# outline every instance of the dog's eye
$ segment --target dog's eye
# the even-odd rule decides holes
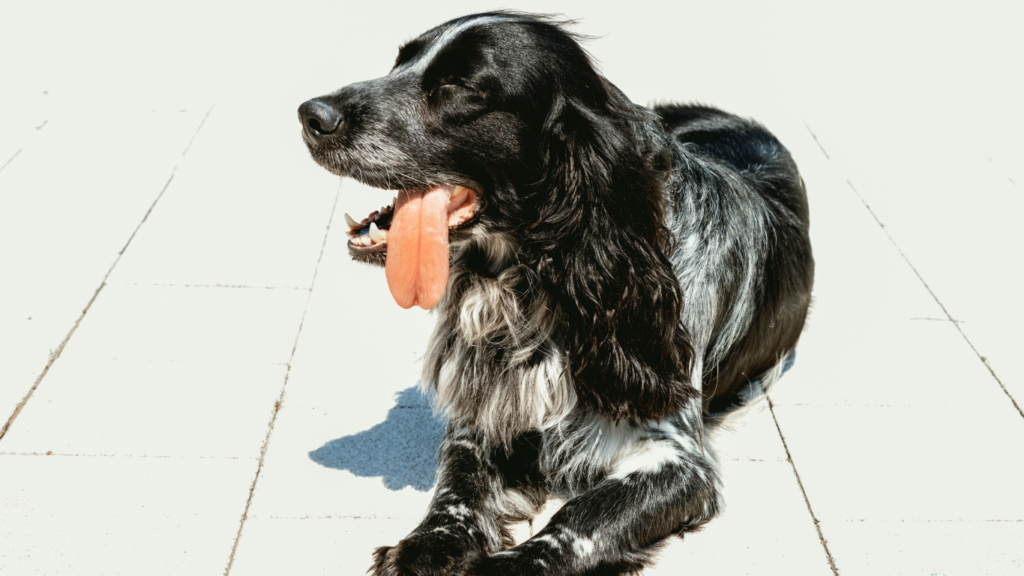
[[[460,79],[456,77],[447,77],[438,81],[436,85],[429,91],[428,96],[432,98],[442,91],[448,91],[467,88],[466,84]]]

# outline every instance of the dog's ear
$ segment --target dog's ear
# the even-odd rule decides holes
[[[699,394],[689,381],[692,350],[681,322],[683,294],[668,258],[672,240],[664,221],[666,199],[665,186],[671,164],[670,151],[643,127],[652,119],[633,106],[615,87],[601,81],[603,93],[587,102],[556,95],[540,141],[545,177],[532,202],[538,212],[525,236],[547,290],[554,294],[567,331],[562,337],[570,371],[579,401],[616,420],[656,420],[680,409],[687,399]]]

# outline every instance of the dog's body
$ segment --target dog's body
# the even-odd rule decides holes
[[[627,574],[642,568],[665,537],[697,529],[722,510],[718,473],[707,434],[728,412],[753,400],[778,378],[799,337],[809,304],[813,273],[804,185],[788,152],[770,133],[755,123],[704,106],[637,107],[596,71],[573,37],[549,18],[503,12],[469,16],[446,23],[405,45],[389,76],[349,86],[299,108],[312,156],[331,171],[400,193],[395,209],[352,225],[352,257],[388,266],[389,283],[400,305],[435,305],[438,320],[424,363],[424,381],[450,422],[441,449],[436,493],[423,523],[396,546],[377,550],[373,570],[377,576],[471,574]],[[412,251],[397,236],[416,227],[405,223],[433,198],[441,198],[440,218],[447,218],[446,263],[428,265],[418,251],[413,272],[391,270]],[[510,522],[531,518],[552,494],[568,501],[539,533],[516,547],[506,527]],[[432,251],[424,231],[416,250]]]

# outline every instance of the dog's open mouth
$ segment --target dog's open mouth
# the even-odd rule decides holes
[[[354,259],[380,263],[383,259],[389,287],[397,303],[405,309],[415,305],[428,309],[438,302],[447,284],[449,258],[448,247],[448,232],[472,219],[476,211],[477,195],[474,190],[460,185],[448,185],[426,190],[400,191],[393,204],[382,208],[358,222],[346,214],[346,221],[350,229],[348,245],[350,253]]]

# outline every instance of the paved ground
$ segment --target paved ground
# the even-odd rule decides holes
[[[393,306],[380,272],[347,261],[341,213],[363,214],[391,198],[332,177],[308,160],[293,111],[304,99],[387,71],[400,42],[450,17],[481,9],[480,3],[295,3],[273,8],[177,0],[154,8],[128,2],[0,3],[0,426],[0,574],[217,574],[362,574],[373,546],[394,542],[414,525],[430,497],[439,427],[413,385],[431,317]],[[699,100],[762,120],[793,151],[809,187],[818,270],[814,308],[794,366],[772,395],[773,404],[721,438],[729,510],[703,532],[671,545],[652,574],[1024,575],[1024,368],[1020,214],[1024,213],[1024,90],[1020,4],[974,3],[969,7],[862,2],[843,7],[795,1],[745,4],[521,2],[516,7],[577,16],[605,73],[636,101]]]

